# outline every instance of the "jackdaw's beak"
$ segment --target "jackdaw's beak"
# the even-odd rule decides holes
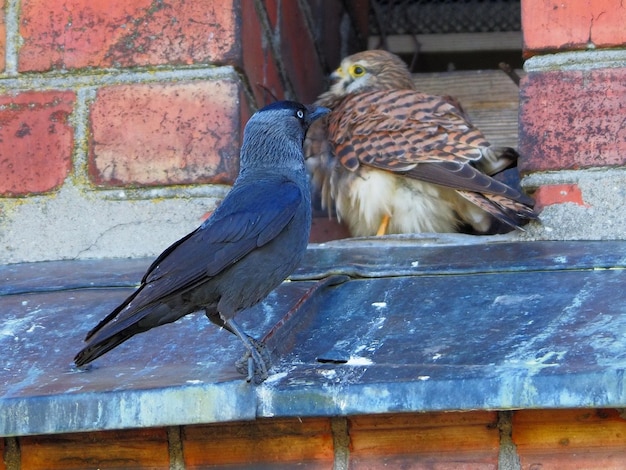
[[[310,106],[308,107],[309,111],[307,122],[309,125],[316,120],[327,114],[331,111],[329,108],[318,106]]]

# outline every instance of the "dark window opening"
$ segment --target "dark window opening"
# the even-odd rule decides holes
[[[369,31],[370,35],[369,48],[383,47],[402,56],[412,67],[412,72],[434,72],[458,70],[496,69],[502,61],[515,69],[523,67],[520,0],[370,0]]]

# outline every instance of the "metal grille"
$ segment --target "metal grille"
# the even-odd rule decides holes
[[[521,31],[520,0],[370,0],[370,35],[377,35],[388,35],[454,33],[464,33]]]

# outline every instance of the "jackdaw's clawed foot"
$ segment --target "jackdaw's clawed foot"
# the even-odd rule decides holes
[[[248,382],[253,382],[258,385],[268,378],[268,371],[271,366],[270,358],[264,344],[244,333],[237,323],[231,318],[224,320],[225,326],[238,337],[243,343],[247,350],[243,358],[236,363],[236,367],[239,372],[245,375]]]
[[[247,381],[259,384],[266,380],[269,374],[268,372],[271,367],[271,361],[270,356],[264,344],[249,336],[247,338],[251,346],[242,357],[242,358],[237,361],[235,365],[238,372],[246,376]]]

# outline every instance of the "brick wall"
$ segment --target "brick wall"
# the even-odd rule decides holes
[[[258,0],[119,1],[97,2],[88,1],[0,0],[0,195],[0,263],[69,258],[151,256],[198,225],[223,197],[238,171],[238,154],[243,126],[254,109],[274,100],[271,95],[311,102],[325,86],[325,78],[343,54],[354,51],[365,36],[363,28],[366,2],[355,0],[349,2]]]
[[[612,470],[623,469],[626,451],[623,444],[626,425],[618,411],[611,409],[541,410],[409,413],[328,418],[320,417],[258,419],[254,421],[146,429],[0,438],[0,469],[75,469],[92,468],[95,461],[100,469],[126,468],[181,469],[216,468],[290,468],[301,466],[310,469],[434,468],[439,469],[553,469],[557,470],[592,469]]]
[[[522,0],[522,7],[525,65],[528,74],[521,82],[520,125],[520,152],[524,157],[520,170],[525,174],[524,185],[536,190],[535,196],[541,211],[542,224],[529,227],[529,237],[564,239],[609,239],[626,237],[626,220],[623,209],[626,203],[626,6],[619,0]]]

